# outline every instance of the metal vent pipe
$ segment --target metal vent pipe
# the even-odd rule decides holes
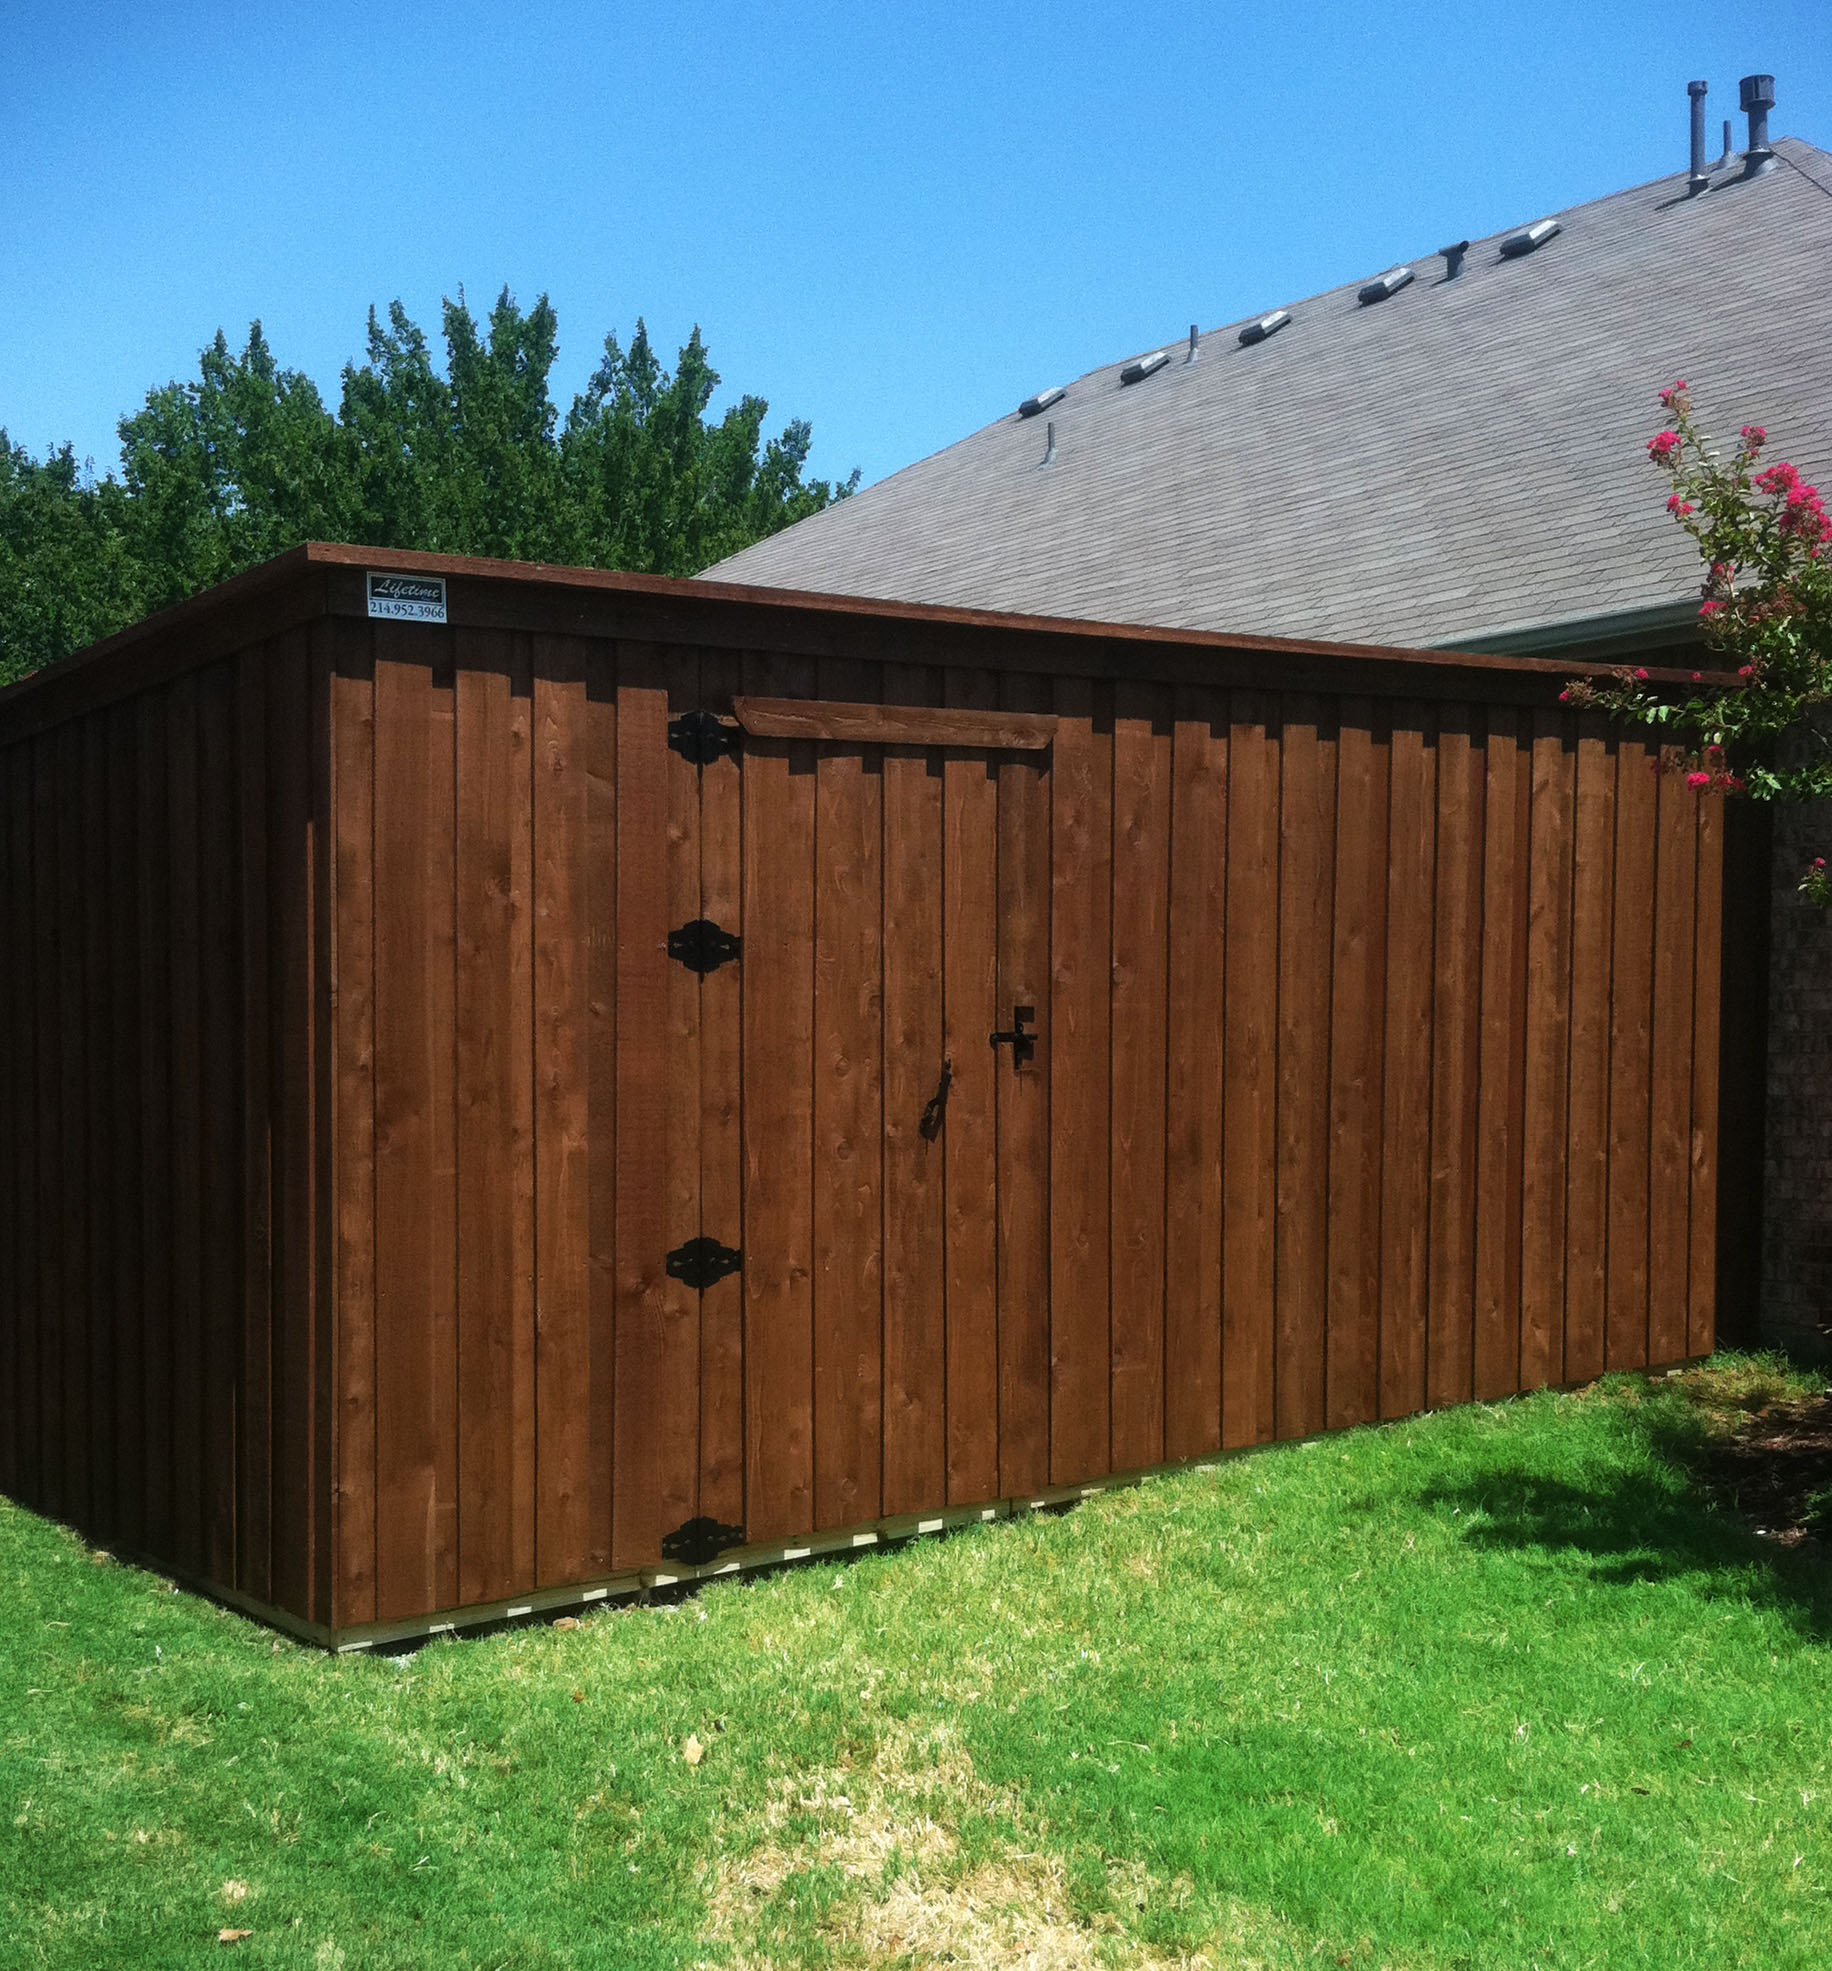
[[[1688,181],[1688,195],[1696,195],[1706,189],[1709,183],[1706,150],[1705,104],[1709,85],[1703,80],[1688,81],[1687,89],[1690,100],[1690,171]]]
[[[1772,168],[1775,161],[1768,135],[1768,113],[1776,101],[1773,76],[1759,74],[1743,77],[1739,84],[1739,105],[1748,117],[1749,142],[1745,157],[1745,173],[1752,176]]]

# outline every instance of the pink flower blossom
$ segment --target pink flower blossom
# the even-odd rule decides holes
[[[1739,679],[1750,680],[1754,675],[1754,665],[1745,665],[1738,670]]]
[[[1677,432],[1663,431],[1648,442],[1647,451],[1652,460],[1658,464],[1666,464],[1681,446]]]
[[[1784,495],[1791,492],[1801,484],[1800,476],[1796,468],[1784,461],[1769,468],[1757,476],[1754,482],[1756,489],[1764,493],[1774,495]]]
[[[1649,671],[1644,667],[1638,667],[1635,672],[1635,677],[1639,680],[1646,681],[1649,677]]]
[[[1711,785],[1712,776],[1706,771],[1695,770],[1687,773],[1685,777],[1687,786],[1694,789],[1703,790]]]
[[[1746,448],[1752,454],[1760,449],[1766,442],[1767,434],[1765,428],[1759,425],[1747,424],[1741,428],[1740,433]]]
[[[1695,672],[1690,675],[1693,682],[1698,682],[1702,681],[1702,673]]]
[[[1701,603],[1699,613],[1701,617],[1708,618],[1722,613],[1725,604],[1719,599],[1715,598],[1707,598]]]

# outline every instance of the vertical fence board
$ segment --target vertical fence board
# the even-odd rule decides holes
[[[1537,1389],[1561,1378],[1564,1354],[1570,997],[1571,992],[1575,757],[1565,717],[1544,709],[1534,714],[1531,748],[1532,797],[1528,877],[1530,896],[1522,1194],[1521,1387]]]
[[[1610,1060],[1608,1300],[1605,1335],[1605,1367],[1616,1371],[1648,1363],[1648,1190],[1654,913],[1656,784],[1652,771],[1655,756],[1639,741],[1623,741],[1619,746]]]
[[[0,965],[0,1492],[19,1498],[27,1495],[19,1464],[19,1434],[24,1403],[17,1372],[17,1348],[25,1298],[23,1281],[18,1277],[19,1235],[15,1181],[25,1137],[17,1107],[17,1052],[12,991],[23,968],[17,956],[29,918],[19,891],[13,828],[13,798],[21,777],[22,746],[0,746],[0,922],[12,927],[6,949],[11,961]]]
[[[1163,1461],[1165,1435],[1165,1220],[1167,1092],[1167,1009],[1172,758],[1168,695],[1162,687],[1125,681],[1116,687],[1113,751],[1110,1194],[1111,1198],[1111,1461],[1116,1470],[1140,1469]]]
[[[726,1245],[744,1250],[742,1095],[743,962],[707,974],[700,988],[701,1104],[701,1230]],[[744,1290],[741,1278],[727,1277],[701,1295],[701,1386],[700,1511],[725,1525],[744,1525]],[[710,921],[737,930],[742,918],[742,767],[736,754],[726,754],[700,769],[701,908]],[[740,683],[739,659],[723,649],[701,652],[702,703],[725,717]]]
[[[1698,815],[1693,1003],[1692,1101],[1690,1147],[1689,1290],[1686,1353],[1693,1358],[1709,1355],[1716,1346],[1719,1119],[1720,992],[1724,889],[1724,796],[1702,797]]]
[[[883,1094],[887,1052],[885,982],[889,929],[883,880],[889,827],[881,792],[896,773],[884,770],[875,748],[823,747],[815,765],[813,1236],[815,1518],[818,1525],[836,1526],[879,1516],[884,1472],[885,1295],[884,1242],[889,1213],[884,1192],[886,1133]],[[878,695],[879,667],[825,660],[817,685],[822,697],[857,702]]]
[[[617,790],[619,806],[617,893],[617,1273],[612,1561],[618,1568],[656,1561],[663,1532],[661,1491],[662,1417],[661,1350],[667,1291],[670,960],[666,957],[669,897],[669,662],[653,645],[623,644],[619,651]]]
[[[89,1494],[83,1522],[110,1538],[117,1538],[118,1446],[112,1311],[113,1266],[109,1246],[114,1210],[111,1192],[113,1138],[109,1103],[115,1074],[107,1000],[108,872],[106,714],[93,711],[76,724],[81,746],[79,883],[73,897],[73,929],[80,923],[81,1002],[80,1009],[84,1071],[84,1257],[87,1319],[82,1343],[86,1370],[87,1426],[75,1451],[86,1466]]]
[[[533,1269],[532,1226],[518,1206],[532,1158],[531,906],[527,887],[532,790],[527,696],[516,694],[515,649],[505,633],[472,630],[458,632],[455,690],[456,769],[455,1044],[457,1156],[457,1306],[459,1393],[458,1505],[460,1597],[467,1602],[501,1599],[532,1586],[530,1498],[523,1477],[533,1469],[531,1297],[517,1285]]]
[[[1050,973],[1052,944],[1052,807],[1050,770],[1030,755],[1007,755],[998,766],[998,1030],[1006,1030],[1017,1005],[1034,1006],[1039,1037],[1034,1061],[1020,1068],[1002,1048],[993,1067],[997,1105],[999,1250],[999,1490],[1014,1495],[1038,1491],[1048,1483],[1051,1435],[1050,1311],[1051,1195],[1051,1067],[1055,1045]],[[1001,680],[1001,703],[1007,710],[1040,711],[1052,702],[1047,678],[1010,674]]]
[[[1389,753],[1383,715],[1364,701],[1344,700],[1338,744],[1338,785],[1330,1071],[1329,1290],[1326,1343],[1326,1422],[1332,1428],[1370,1421],[1379,1410],[1380,1316],[1381,1128],[1386,994]]]
[[[168,699],[169,930],[172,1218],[171,1361],[172,1365],[173,1557],[180,1568],[195,1575],[203,1571],[202,1381],[203,1375],[200,1151],[201,1139],[200,918],[200,848],[198,818],[197,725],[198,677],[193,673],[177,680]]]
[[[665,1532],[698,1515],[701,1405],[701,1293],[664,1273],[661,1300],[658,1508],[660,1529]],[[672,961],[667,966],[664,1246],[671,1251],[700,1234],[701,977]],[[672,749],[667,752],[666,920],[671,929],[701,917],[700,767]],[[698,650],[673,648],[664,655],[670,713],[677,716],[701,703]]]
[[[813,1524],[812,1204],[809,1171],[812,1146],[815,787],[814,748],[806,742],[747,742],[743,772],[744,1026],[745,1292],[746,1526],[753,1541],[780,1537]],[[808,661],[747,656],[743,683],[758,695],[811,696],[814,669]]]
[[[1052,1028],[1051,1213],[1051,1478],[1099,1476],[1109,1468],[1110,1226],[1108,1127],[1110,1092],[1111,725],[1107,687],[1078,679],[1057,679],[1054,690],[1059,719],[1053,765],[1051,1024]]]
[[[238,1582],[238,1471],[247,1420],[240,1415],[241,1360],[246,1306],[241,1220],[243,1114],[238,1036],[241,1014],[238,846],[237,721],[234,668],[220,663],[202,673],[199,709],[200,1019],[204,1038],[201,1113],[202,1261],[204,1345],[205,1538],[211,1580]]]
[[[1175,692],[1171,771],[1170,922],[1167,1022],[1165,1304],[1165,1457],[1177,1461],[1217,1450],[1221,1445],[1223,1004],[1226,970],[1227,775],[1226,704],[1221,695],[1184,686]]]
[[[1566,1302],[1563,1379],[1583,1382],[1601,1373],[1604,1366],[1604,1318],[1608,1284],[1609,1084],[1609,1018],[1615,850],[1616,756],[1607,728],[1594,716],[1580,720],[1576,749],[1568,1137],[1565,1148],[1567,1193],[1564,1268]]]
[[[1276,1370],[1277,1434],[1290,1439],[1322,1430],[1325,1420],[1325,1316],[1328,1302],[1331,1020],[1336,852],[1337,738],[1316,699],[1287,700],[1281,734],[1277,1131]]]
[[[375,863],[376,1183],[377,1615],[383,1619],[451,1605],[457,1585],[455,1249],[455,1137],[452,1077],[454,774],[451,673],[444,651],[421,629],[383,623],[375,633],[375,774],[378,804]]]
[[[59,868],[58,734],[48,732],[33,741],[34,803],[34,935],[37,1039],[36,1091],[38,1120],[35,1220],[38,1230],[37,1318],[33,1326],[40,1455],[40,1501],[49,1517],[65,1516],[62,1332],[65,1247],[61,1203],[64,1180],[64,998],[59,977],[61,912]]]
[[[1422,1409],[1426,1404],[1430,1201],[1431,1071],[1435,973],[1434,930],[1437,794],[1434,720],[1428,707],[1413,704],[1396,711],[1392,726],[1387,871],[1386,986],[1379,1291],[1379,1415],[1394,1418]]]
[[[940,753],[892,746],[883,755],[884,883],[884,1267],[883,1498],[886,1513],[909,1512],[946,1497],[944,1152],[920,1133],[921,1116],[940,1082],[944,1041],[942,994],[942,777]],[[940,702],[940,677],[923,667],[886,666],[885,693],[890,702],[919,705]]]
[[[111,1284],[116,1400],[117,1539],[128,1551],[145,1552],[144,1275],[142,1185],[148,1175],[141,1151],[138,870],[140,859],[137,804],[138,728],[135,704],[127,699],[109,707],[107,786],[107,979],[113,1048],[109,1109],[115,1176],[110,1205]]]
[[[141,1392],[144,1421],[144,1534],[147,1552],[160,1556],[172,1553],[173,1499],[171,1412],[171,1340],[172,1250],[169,897],[167,743],[167,710],[162,693],[148,692],[136,704],[137,763],[135,789],[139,839],[137,912],[139,937],[140,1111],[144,1179],[141,1194],[145,1343]]]
[[[1677,770],[1663,773],[1658,780],[1649,1185],[1649,1362],[1657,1365],[1679,1360],[1688,1353],[1688,1286],[1696,898],[1699,797]]]
[[[574,640],[537,636],[532,647],[531,752],[533,795],[531,894],[534,1187],[536,1488],[535,1497],[535,1579],[540,1587],[582,1577],[590,1550],[590,1464],[595,1449],[589,1403],[592,1383],[588,1164],[588,922],[586,677],[583,647]],[[660,1020],[648,1036],[659,1074],[663,1059]],[[620,1533],[641,1539],[638,1527],[613,1520],[613,1554]],[[666,827],[662,788],[655,788],[654,824]],[[659,1192],[663,1167],[657,1154],[647,1174]],[[651,1464],[644,1503],[654,1513],[654,1472]],[[659,1282],[665,1254],[653,1254],[653,1279]],[[643,954],[654,968],[661,963],[659,949]],[[631,963],[641,949],[632,938]]]
[[[1510,1393],[1518,1387],[1520,1362],[1521,1138],[1524,1038],[1519,996],[1524,987],[1529,834],[1525,809],[1530,800],[1530,752],[1521,746],[1519,715],[1495,710],[1488,721],[1479,1118],[1478,1124],[1474,1394],[1482,1400]]]
[[[235,812],[232,818],[237,876],[241,1111],[239,1153],[239,1430],[237,1469],[237,1585],[260,1601],[272,1599],[271,1547],[273,1483],[271,1213],[271,1045],[267,878],[268,867],[267,650],[257,645],[239,654],[234,675]]]
[[[999,1493],[996,1058],[988,1037],[1000,1024],[997,996],[998,759],[949,752],[943,765],[943,1050],[953,1078],[938,1122],[944,1159],[947,1501],[953,1505],[995,1498]],[[945,678],[946,703],[963,708],[996,709],[998,680],[991,674],[951,667]]]
[[[1275,1381],[1278,963],[1280,745],[1271,702],[1260,694],[1233,694],[1230,735],[1224,1068],[1222,1427],[1224,1446],[1269,1442],[1277,1430]]]
[[[1427,1364],[1427,1402],[1434,1407],[1468,1400],[1473,1392],[1475,1253],[1486,773],[1484,744],[1478,714],[1465,705],[1443,709],[1438,722],[1438,796],[1434,917],[1434,990]]]
[[[333,1162],[337,1174],[333,1258],[337,1378],[333,1488],[333,1621],[343,1626],[375,1620],[378,1450],[376,1401],[375,878],[376,700],[372,639],[367,624],[337,624],[330,679],[331,767],[334,778],[333,877],[335,889],[334,1016],[331,1037]]]
[[[588,1517],[587,1565],[594,1574],[611,1568],[617,1455],[616,1398],[618,1131],[618,855],[618,654],[615,644],[589,645],[585,661],[585,733],[587,890],[591,909],[584,940],[588,998],[585,1073],[587,1078],[589,1263],[586,1289],[589,1361],[584,1397],[591,1448],[587,1481]],[[518,1271],[518,1286],[526,1296],[525,1343],[518,1357],[518,1385],[527,1388],[529,1454],[521,1476],[528,1517],[526,1537],[518,1548],[518,1568],[534,1579],[538,1444],[535,1323],[533,1087],[524,1119],[531,1145],[518,1202],[527,1226],[528,1263]],[[532,718],[532,645],[518,643],[516,679],[524,718]],[[533,1034],[533,966],[517,976],[517,1018]],[[532,890],[532,830],[517,836],[528,886]]]

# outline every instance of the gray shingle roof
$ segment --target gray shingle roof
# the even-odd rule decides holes
[[[1693,546],[1670,521],[1644,443],[1660,423],[1657,388],[1684,375],[1713,433],[1758,420],[1772,432],[1771,457],[1790,457],[1811,479],[1832,473],[1832,155],[1785,139],[1777,170],[1686,199],[1684,173],[1558,214],[1563,232],[1534,253],[1503,261],[1497,235],[1472,244],[1460,279],[1445,283],[1436,253],[1418,255],[1414,283],[1374,306],[1357,306],[1358,280],[1293,306],[1291,323],[1257,347],[1239,347],[1234,326],[1203,335],[1195,365],[1174,341],[1170,366],[1126,388],[1117,362],[1077,380],[1043,418],[1009,416],[706,572],[732,582],[1121,622],[1415,645],[1443,644],[1536,623],[1649,609],[1696,593]],[[1056,457],[1042,469],[1046,418],[1055,420]]]

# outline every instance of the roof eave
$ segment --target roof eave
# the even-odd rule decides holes
[[[1435,640],[1430,647],[1446,651],[1493,655],[1520,655],[1559,652],[1594,660],[1663,644],[1698,641],[1698,603],[1695,596],[1622,610],[1530,620]]]

